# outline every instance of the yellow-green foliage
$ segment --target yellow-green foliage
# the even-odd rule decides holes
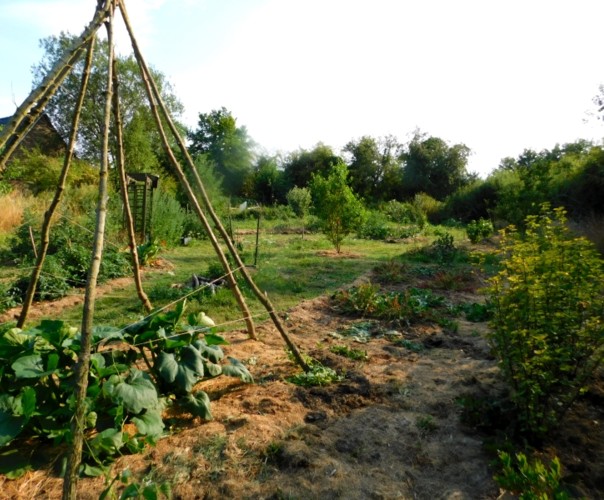
[[[513,229],[503,232],[499,253],[502,258],[501,271],[491,279],[487,291],[494,310],[490,339],[504,376],[512,389],[512,398],[518,410],[518,415],[524,431],[537,436],[542,435],[555,426],[562,415],[584,389],[589,378],[600,362],[604,353],[604,300],[603,295],[604,273],[601,259],[591,243],[585,239],[576,237],[567,229],[564,209],[557,209],[551,214],[544,205],[541,215],[526,217],[526,234],[522,235]]]
[[[5,178],[11,180],[15,181],[28,189],[35,194],[45,191],[52,190],[56,188],[64,161],[62,157],[47,156],[37,151],[34,151],[25,153],[25,156],[13,160],[7,168]],[[96,183],[98,179],[98,171],[87,163],[76,159],[71,163],[67,181],[68,185],[77,186]]]

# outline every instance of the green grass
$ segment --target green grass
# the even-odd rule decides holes
[[[300,234],[273,234],[264,228],[260,235],[256,266],[249,267],[249,271],[259,288],[267,294],[278,311],[284,311],[303,300],[331,293],[379,265],[383,265],[420,245],[416,240],[395,244],[378,241],[347,238],[342,247],[343,256],[324,255],[320,253],[334,249],[322,234],[306,234],[303,239]],[[146,291],[153,299],[153,307],[162,307],[189,290],[175,290],[172,285],[185,284],[193,274],[206,275],[209,266],[218,264],[218,260],[208,240],[201,240],[190,245],[166,250],[159,255],[174,267],[170,270],[164,269],[145,272],[143,285]],[[145,314],[138,299],[133,282],[122,287],[112,289],[110,293],[98,297],[95,306],[95,323],[121,326],[136,321]],[[230,321],[228,328],[244,328],[244,322],[236,323],[242,316],[231,293],[226,289],[213,296],[194,295],[189,300],[189,312],[195,312],[203,310],[219,324]],[[242,247],[240,254],[247,265],[251,266],[254,262],[256,234],[237,235]],[[245,283],[240,283],[249,307],[258,320],[268,317],[264,308],[253,295]],[[60,311],[60,318],[75,325],[81,321],[82,304]]]

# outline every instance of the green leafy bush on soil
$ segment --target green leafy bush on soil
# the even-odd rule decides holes
[[[185,304],[184,300],[172,311],[155,314],[122,330],[112,327],[95,327],[93,334],[94,351],[91,356],[87,395],[87,424],[91,437],[84,448],[85,454],[82,473],[97,476],[105,471],[99,466],[121,453],[140,451],[147,443],[151,443],[163,434],[162,411],[168,400],[173,400],[193,414],[211,420],[210,399],[204,391],[194,390],[196,383],[222,374],[239,378],[245,382],[252,382],[252,376],[244,365],[232,357],[224,364],[224,352],[219,345],[228,343],[212,331],[212,321],[202,313],[183,319]],[[0,358],[3,368],[0,372],[0,446],[5,446],[15,440],[36,437],[53,440],[56,444],[72,440],[71,422],[76,404],[74,395],[75,367],[80,349],[80,332],[61,321],[44,320],[39,326],[25,330],[13,328],[0,333]],[[125,343],[126,347],[103,349],[99,346],[113,342]],[[129,422],[134,423],[135,433],[126,432],[124,425]],[[142,359],[148,368],[148,373],[136,369]]]
[[[503,233],[499,254],[502,259],[500,272],[490,279],[490,285],[486,290],[493,308],[492,330],[490,340],[504,375],[512,390],[511,397],[517,408],[522,429],[530,435],[537,437],[542,436],[557,425],[563,415],[582,392],[604,356],[604,275],[602,261],[591,243],[585,239],[574,237],[567,228],[564,209],[557,209],[551,214],[544,208],[542,215],[526,217],[526,234],[521,234],[512,229]]]

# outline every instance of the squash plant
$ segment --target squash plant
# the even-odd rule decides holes
[[[172,311],[153,315],[123,330],[112,327],[96,327],[93,332],[94,351],[91,356],[87,396],[88,411],[86,420],[89,431],[82,472],[91,475],[103,474],[102,465],[120,453],[140,451],[147,443],[152,443],[164,433],[162,411],[168,401],[172,400],[205,419],[211,419],[210,400],[205,392],[192,390],[198,382],[221,374],[238,377],[246,382],[252,382],[252,376],[243,364],[232,358],[223,364],[224,354],[220,346],[228,342],[213,332],[210,319],[204,315],[189,315],[187,324],[182,321],[186,305],[183,301]],[[37,327],[24,330],[14,328],[0,334],[0,447],[9,445],[14,439],[36,437],[53,440],[55,444],[71,441],[71,422],[75,407],[74,386],[76,363],[80,347],[80,331],[58,320],[44,320]],[[147,364],[148,372],[142,371],[137,367],[141,358]],[[130,433],[124,429],[127,422],[133,423],[135,431]]]

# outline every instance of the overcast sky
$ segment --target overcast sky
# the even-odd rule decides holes
[[[587,115],[595,109],[592,100],[604,78],[602,23],[604,12],[603,0],[505,0],[125,0],[146,60],[167,76],[186,109],[183,121],[195,128],[198,114],[225,106],[248,131],[249,135],[268,152],[288,152],[300,148],[311,149],[319,140],[338,151],[349,141],[365,135],[376,137],[392,134],[405,143],[416,128],[454,144],[462,142],[471,148],[470,169],[484,175],[496,168],[502,157],[519,155],[525,148],[542,149],[581,138],[602,141],[604,126]],[[96,0],[0,0],[0,117],[10,115],[31,91],[31,67],[42,58],[38,40],[65,30],[78,35],[93,16]],[[124,35],[119,37],[119,51],[129,50]]]

